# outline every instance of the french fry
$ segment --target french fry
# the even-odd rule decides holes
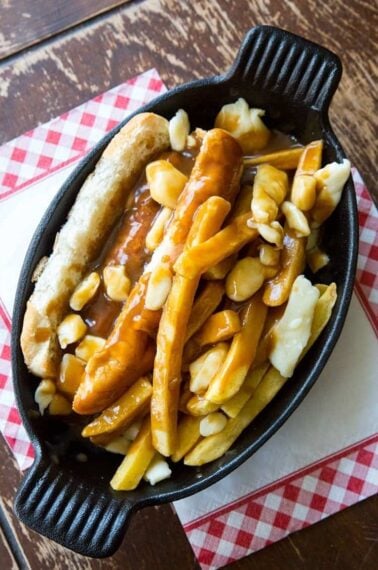
[[[303,147],[298,147],[285,150],[278,151],[253,157],[243,157],[244,166],[257,166],[261,164],[269,164],[281,170],[292,170],[297,168],[301,156],[303,152]]]
[[[212,315],[201,328],[195,336],[195,341],[201,346],[203,346],[227,340],[232,337],[235,333],[239,332],[241,327],[239,314],[232,310],[226,309]]]
[[[247,401],[253,394],[269,367],[269,363],[268,361],[257,367],[250,369],[242,386],[238,392],[231,398],[221,406],[222,411],[226,413],[229,417],[234,418],[237,416]]]
[[[243,185],[236,199],[234,206],[228,219],[229,223],[237,218],[237,217],[250,211],[250,205],[253,187],[250,185]],[[219,280],[224,279],[233,266],[238,256],[234,254],[221,261],[212,267],[209,268],[203,275],[204,279],[211,280]]]
[[[302,174],[313,175],[320,168],[321,164],[322,153],[323,147],[323,140],[315,140],[304,147],[302,150],[301,160],[300,161],[297,168],[296,175],[304,175]]]
[[[273,334],[273,345],[269,355],[269,359],[272,364],[280,373],[286,377],[291,377],[298,362],[302,352],[310,338],[312,322],[316,305],[320,294],[318,289],[307,279],[302,274],[296,278],[291,291],[287,306],[282,317],[274,329]]]
[[[316,285],[320,293],[320,296],[316,304],[311,327],[311,333],[306,346],[303,351],[301,358],[305,357],[304,356],[313,345],[327,324],[331,316],[333,308],[337,299],[337,289],[335,283],[331,283],[328,287],[323,285]],[[325,290],[322,288],[326,287]]]
[[[263,164],[258,166],[254,181],[251,205],[251,209],[254,221],[260,224],[269,224],[276,220],[280,205],[285,198],[289,190],[287,173],[268,164]]]
[[[316,196],[316,180],[314,176],[315,172],[320,168],[322,156],[323,142],[321,140],[312,142],[305,147],[299,161],[292,185],[291,196],[291,200],[300,210],[307,211],[314,207]]]
[[[227,340],[234,336],[238,332],[240,331],[241,326],[239,316],[235,311],[229,310],[223,310],[210,316],[198,332],[186,343],[184,351],[183,360],[186,362],[192,362],[200,352],[201,348],[209,344],[213,344]]]
[[[152,387],[147,378],[140,378],[112,405],[103,411],[101,415],[97,417],[82,430],[82,437],[89,437],[101,434],[110,433],[117,431],[121,428],[125,427],[131,423],[146,407],[149,404],[152,393]]]
[[[210,413],[217,411],[219,408],[218,404],[214,404],[205,398],[195,393],[190,399],[187,404],[187,410],[191,415],[196,416],[204,416]]]
[[[242,320],[242,328],[240,332],[235,335],[223,366],[212,380],[204,397],[215,404],[223,404],[239,390],[255,357],[257,347],[263,328],[267,313],[267,308],[262,301],[261,294],[257,293],[251,299],[248,303],[243,313]]]
[[[221,196],[226,200],[232,202],[238,191],[240,178],[242,170],[242,161],[241,150],[237,142],[225,131],[218,129],[212,129],[206,133],[188,182],[180,196],[172,219],[168,227],[162,242],[155,251],[151,263],[154,265],[159,264],[162,258],[168,256],[173,264],[186,241],[198,208],[202,204],[211,196]]]
[[[182,353],[185,340],[186,325],[189,319],[196,290],[198,286],[198,279],[187,279],[177,274],[173,280],[172,287],[162,313],[157,339],[157,349],[153,374],[153,393],[151,403],[151,422],[153,442],[155,449],[165,456],[171,455],[175,448],[177,414],[181,376]]]
[[[185,465],[194,466],[199,466],[215,460],[222,456],[231,446],[242,432],[271,401],[285,383],[287,379],[282,376],[278,371],[271,367],[260,382],[252,396],[247,402],[235,418],[230,418],[225,428],[217,434],[204,438],[185,456],[184,461]]]
[[[202,326],[216,309],[222,300],[224,293],[224,284],[215,281],[213,282],[206,283],[204,287],[195,300],[190,317],[187,328],[185,340],[189,340]]]
[[[272,345],[272,334],[275,326],[281,318],[284,312],[286,305],[286,303],[279,306],[270,308],[267,316],[263,332],[257,347],[256,354],[253,364],[253,368],[258,367],[264,364],[268,359],[269,355]]]
[[[228,213],[230,212],[231,206],[230,202],[219,196],[212,196],[199,207],[193,221],[192,227],[189,232],[186,244],[186,248],[195,246],[205,241],[219,231]]]
[[[137,437],[130,446],[127,454],[118,468],[110,483],[111,487],[115,490],[124,491],[132,490],[136,488],[141,480],[153,458],[156,452],[152,444],[150,421],[150,417],[146,417],[142,427]]]
[[[162,242],[154,252],[150,270],[160,262],[167,255],[172,265],[184,245],[192,224],[194,215],[198,207],[211,196],[221,195],[227,200],[232,201],[238,189],[242,168],[242,152],[238,144],[231,135],[220,129],[212,129],[206,133],[188,182],[178,198],[177,205]],[[105,348],[99,355],[95,355],[87,365],[85,377],[74,399],[74,409],[79,413],[94,413],[102,410],[116,400],[135,379],[135,364],[142,356],[148,340],[148,334],[132,327],[133,318],[142,312],[146,283],[146,275],[144,275],[133,288],[107,341]],[[139,377],[142,371],[137,370]]]
[[[303,271],[305,264],[305,238],[296,238],[291,230],[287,230],[284,237],[284,241],[283,250],[281,256],[281,271],[271,280],[266,283],[264,289],[263,300],[265,304],[272,307],[283,304],[288,298],[293,284],[297,276]]]
[[[238,217],[232,222],[212,237],[201,244],[191,247],[182,253],[175,263],[174,268],[177,273],[188,278],[193,278],[200,275],[229,256],[239,251],[245,245],[257,237],[258,233],[256,229],[248,227],[247,222],[251,215],[248,213]]]
[[[165,456],[171,455],[175,449],[176,441],[177,417],[182,369],[182,357],[185,341],[186,331],[199,281],[199,275],[193,279],[188,279],[179,275],[174,275],[172,286],[165,304],[159,326],[157,338],[157,348],[153,376],[153,393],[151,403],[151,423],[153,443],[155,449]],[[212,233],[218,230],[229,210],[229,203],[222,198],[213,196],[203,203],[199,208],[191,230],[188,234],[187,246],[209,238]]]
[[[171,457],[173,462],[178,462],[191,450],[200,438],[199,426],[202,419],[200,416],[196,417],[189,415],[183,415],[178,423],[177,434],[177,443],[176,448]]]

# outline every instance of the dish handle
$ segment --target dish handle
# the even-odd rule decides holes
[[[127,501],[119,501],[110,497],[106,500],[83,483],[62,474],[57,465],[47,463],[44,459],[39,456],[35,460],[32,466],[21,483],[16,496],[14,506],[15,511],[20,520],[33,530],[41,534],[65,547],[85,556],[100,558],[112,555],[119,547],[124,535],[131,513],[134,509],[135,505]]]
[[[286,31],[272,26],[257,26],[247,33],[234,63],[226,77],[239,83],[246,82],[260,92],[274,94],[295,105],[302,107],[311,107],[319,111],[326,113],[333,95],[340,81],[342,73],[342,65],[340,59],[331,51],[310,41]]]

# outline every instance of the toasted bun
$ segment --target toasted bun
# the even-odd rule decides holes
[[[168,120],[151,113],[143,113],[130,120],[111,141],[104,151],[93,172],[88,176],[79,193],[66,221],[56,239],[52,253],[48,259],[36,283],[34,291],[27,304],[21,337],[21,345],[26,365],[33,374],[42,377],[55,377],[58,371],[60,359],[60,351],[56,333],[57,327],[67,311],[70,295],[82,278],[88,265],[98,254],[110,229],[123,210],[128,195],[145,165],[158,153],[169,147]]]

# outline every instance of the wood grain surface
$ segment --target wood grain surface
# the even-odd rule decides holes
[[[17,569],[17,562],[12,553],[11,549],[9,545],[2,529],[0,527],[0,559],[3,566],[8,569],[11,570]]]
[[[148,0],[125,3],[108,0],[78,0],[74,2],[35,0],[0,0],[0,144],[151,67],[155,67],[169,88],[195,78],[222,73],[230,66],[243,37],[250,27],[263,23],[280,26],[324,45],[337,53],[343,61],[344,76],[331,108],[332,121],[337,134],[354,164],[358,167],[370,188],[378,196],[375,183],[377,158],[376,153],[377,125],[375,104],[377,24],[377,13],[373,3],[358,0],[325,2],[285,0],[203,0],[196,2],[165,0]],[[0,486],[2,499],[0,505],[0,568],[63,569],[84,569],[168,570],[175,568],[190,570],[199,568],[178,521],[169,506],[146,509],[134,516],[121,548],[114,557],[102,561],[85,559],[62,548],[30,531],[16,520],[12,512],[12,502],[20,476],[11,454],[3,441],[0,446]],[[378,567],[378,497],[354,506],[230,566],[236,569],[278,570],[305,569],[368,570]],[[32,18],[22,17],[27,12]]]
[[[304,2],[291,0],[206,0],[199,2],[188,2],[173,0],[147,0],[143,2],[132,2],[110,16],[105,14],[97,19],[65,33],[22,54],[20,58],[0,64],[0,96],[6,97],[8,103],[0,108],[1,142],[75,106],[101,92],[152,66],[156,67],[169,87],[197,78],[218,74],[226,70],[232,62],[243,37],[250,27],[263,23],[276,25],[320,43],[338,53],[343,62],[344,74],[331,108],[331,117],[335,130],[352,161],[360,170],[370,188],[375,192],[377,117],[375,110],[375,86],[377,82],[376,46],[377,42],[377,11],[370,2],[335,0],[331,3]]]
[[[0,60],[12,56],[20,51],[55,35],[65,30],[97,16],[102,13],[125,3],[125,0],[77,0],[73,1],[61,0],[48,1],[44,0],[1,0],[0,5]]]

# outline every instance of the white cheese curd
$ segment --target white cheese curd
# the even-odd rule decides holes
[[[163,480],[170,478],[172,472],[167,462],[163,458],[159,453],[153,459],[150,464],[144,476],[144,479],[153,486],[157,483]]]
[[[297,364],[301,354],[306,345],[311,333],[311,328],[315,307],[320,294],[318,289],[307,279],[301,274],[295,281],[293,285],[285,312],[273,331],[272,348],[269,359],[273,366],[285,377],[291,377]]]

